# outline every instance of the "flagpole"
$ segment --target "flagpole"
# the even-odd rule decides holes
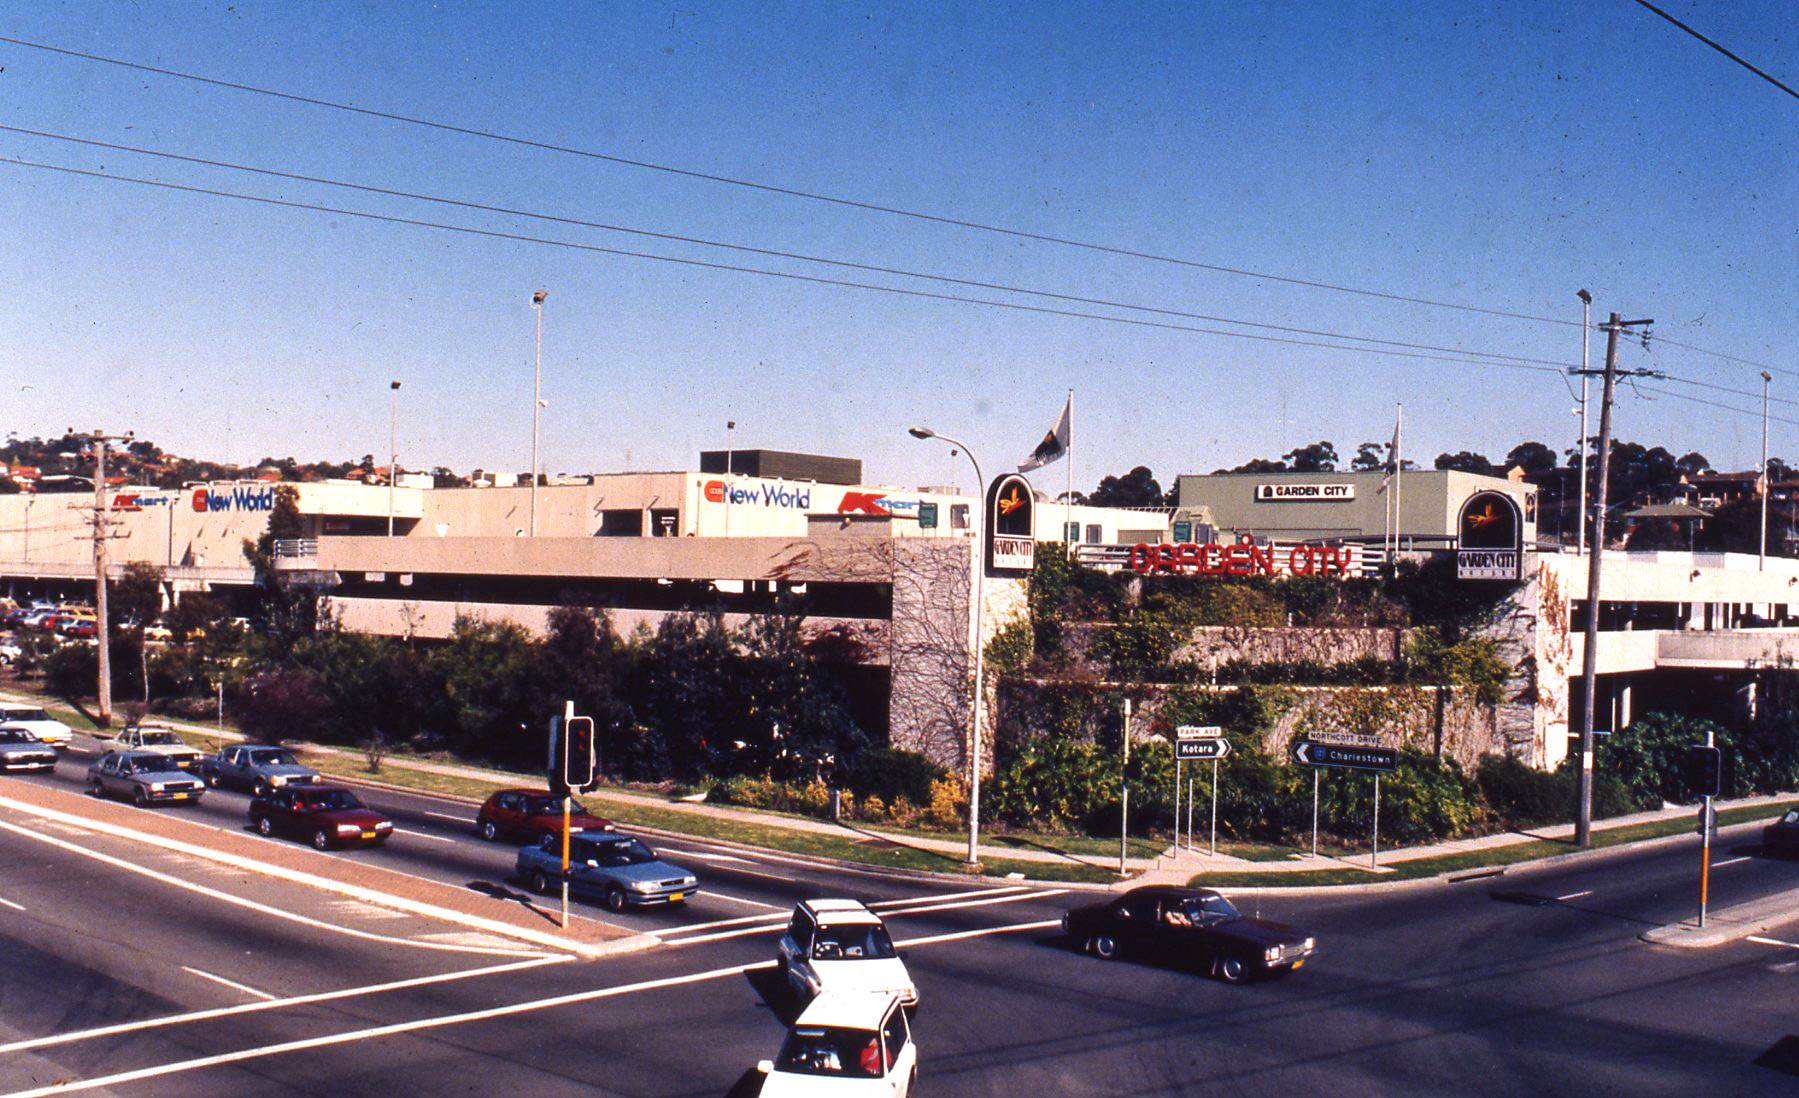
[[[1077,534],[1071,538],[1068,531],[1072,518],[1073,470],[1074,466],[1072,436],[1073,412],[1073,391],[1071,387],[1068,392],[1069,434],[1067,480],[1065,499],[1065,517],[1063,531],[1064,551],[1072,554],[1074,545],[1078,544],[1080,539]]]

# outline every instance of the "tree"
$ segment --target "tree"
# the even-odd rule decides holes
[[[1465,450],[1454,454],[1444,453],[1438,455],[1434,463],[1434,468],[1438,470],[1450,470],[1485,475],[1496,475],[1501,472],[1483,455]],[[1551,465],[1555,459],[1551,454]]]
[[[1229,473],[1266,473],[1287,471],[1287,467],[1283,462],[1279,461],[1257,458],[1231,469],[1218,471]]]
[[[1539,442],[1532,441],[1521,443],[1506,454],[1505,462],[1506,468],[1519,467],[1527,473],[1543,472],[1554,469],[1557,465],[1557,454],[1553,449]]]
[[[1290,470],[1296,472],[1323,472],[1334,471],[1336,464],[1339,459],[1332,443],[1328,441],[1320,441],[1310,445],[1294,449],[1283,456]]]
[[[1680,475],[1690,478],[1711,469],[1709,461],[1701,454],[1697,452],[1690,452],[1675,461],[1675,469]]]
[[[1378,471],[1386,467],[1389,459],[1388,444],[1370,441],[1362,443],[1358,446],[1356,455],[1351,464],[1351,469],[1358,471]]]
[[[1103,478],[1095,491],[1086,501],[1093,506],[1110,507],[1165,507],[1170,503],[1150,470],[1144,466],[1137,466],[1121,477],[1109,476]]]

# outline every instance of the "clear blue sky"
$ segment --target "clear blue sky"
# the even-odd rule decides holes
[[[9,4],[1,36],[669,166],[1208,264],[1561,320],[1554,324],[1435,308],[1060,246],[452,134],[0,43],[0,124],[540,213],[1180,312],[1569,364],[1580,359],[1580,287],[1593,292],[1595,316],[1655,317],[1656,336],[1752,361],[1751,366],[1663,343],[1627,346],[1621,361],[1747,394],[1659,384],[1748,414],[1623,389],[1617,434],[1743,468],[1759,456],[1761,365],[1774,368],[1775,415],[1799,421],[1799,362],[1793,358],[1797,100],[1627,0],[1512,4],[1369,3],[1101,5],[239,3]],[[861,457],[871,482],[943,482],[952,467],[945,447],[905,436],[917,421],[967,440],[990,476],[1024,458],[1075,388],[1077,488],[1144,463],[1164,482],[1329,438],[1343,455],[1392,433],[1395,402],[1406,404],[1406,456],[1426,465],[1445,448],[1501,454],[1525,438],[1570,447],[1577,430],[1564,378],[1543,373],[1326,349],[873,292],[280,208],[0,164],[0,356],[9,386],[5,431],[134,430],[171,450],[212,459],[385,457],[390,379],[399,378],[401,463],[524,470],[530,459],[533,288],[545,287],[543,463],[548,472],[687,468],[736,421],[735,444]],[[1280,333],[752,256],[0,133],[1,156],[557,240],[1192,327]],[[1669,11],[1791,85],[1799,81],[1799,7],[1668,0]],[[1794,426],[1775,423],[1773,453],[1799,458]],[[1040,487],[1061,489],[1059,464],[1035,474]]]

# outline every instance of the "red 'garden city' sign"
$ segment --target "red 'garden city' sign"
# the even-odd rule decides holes
[[[1344,578],[1360,572],[1359,545],[1303,545],[1282,546],[1260,545],[1245,542],[1232,545],[1183,543],[1135,544],[1130,548],[1130,568],[1137,573],[1194,574],[1204,576],[1320,576]]]

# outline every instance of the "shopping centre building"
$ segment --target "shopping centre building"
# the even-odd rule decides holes
[[[304,536],[281,544],[279,566],[291,581],[315,586],[344,629],[440,639],[465,615],[543,629],[550,609],[566,602],[605,607],[622,633],[680,611],[721,610],[730,623],[771,611],[796,612],[884,705],[889,740],[953,766],[963,762],[974,633],[979,498],[948,488],[908,489],[864,484],[857,461],[757,450],[703,455],[698,471],[601,474],[531,486],[434,488],[421,478],[388,485],[293,483]],[[1454,472],[1409,472],[1390,482],[1379,473],[1233,474],[1179,478],[1176,508],[1132,510],[1035,501],[1035,539],[1078,541],[1082,558],[1102,567],[1218,575],[1352,575],[1387,559],[1454,555],[1471,583],[1507,583],[1502,619],[1491,627],[1515,666],[1512,693],[1495,718],[1493,745],[1548,767],[1562,760],[1576,720],[1588,557],[1536,541],[1534,488],[1521,481]],[[1621,727],[1649,707],[1713,710],[1740,702],[1756,668],[1777,663],[1799,639],[1787,616],[1799,588],[1799,561],[1728,554],[1607,552],[1599,623],[1600,728]],[[251,604],[255,580],[242,546],[265,532],[278,486],[261,481],[196,485],[177,490],[119,487],[106,493],[109,568],[115,577],[132,561],[161,567],[171,599],[200,590]],[[92,595],[95,496],[72,493],[0,495],[0,592],[17,599]],[[984,639],[1025,614],[1025,574],[993,570],[981,584]],[[1467,525],[1473,500],[1509,523],[1511,543],[1476,551]]]

